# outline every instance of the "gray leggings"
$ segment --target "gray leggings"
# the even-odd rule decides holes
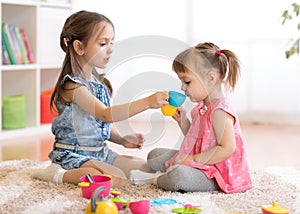
[[[167,172],[158,177],[157,182],[158,187],[168,191],[193,192],[205,192],[210,191],[219,190],[219,187],[215,180],[216,179],[208,179],[204,173],[200,170],[195,168],[179,164],[174,166],[170,170],[166,171],[165,162],[173,157],[177,151],[177,150],[168,149],[164,148],[156,148],[149,152],[147,159],[148,164],[149,168],[155,171]]]

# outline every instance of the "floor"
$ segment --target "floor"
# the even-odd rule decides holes
[[[300,152],[300,125],[274,125],[252,124],[242,124],[242,131],[247,144],[249,161],[251,169],[262,169],[271,166],[291,166],[300,169],[300,160],[299,156]],[[148,152],[155,147],[161,147],[178,148],[183,137],[176,124],[170,121],[166,121],[166,124],[152,122],[148,124],[140,122],[128,122],[115,124],[121,134],[137,132],[144,133],[146,141],[142,150],[125,149],[118,145],[110,144],[111,148],[122,154],[133,155],[145,158]],[[48,160],[47,156],[52,147],[53,136],[48,132],[40,135],[32,136],[20,139],[1,142],[0,140],[0,161],[26,158],[30,159],[43,161]]]

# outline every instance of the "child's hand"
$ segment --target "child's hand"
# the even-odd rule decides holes
[[[186,115],[186,110],[181,106],[182,107],[178,107],[176,112],[172,117],[178,124],[182,131],[184,135],[186,135],[190,127],[190,122]]]
[[[177,122],[181,127],[181,121],[183,121],[186,117],[186,110],[181,106],[179,107],[178,107],[176,112],[172,117],[176,122],[177,120]]]
[[[127,135],[122,138],[126,141],[124,141],[123,146],[126,148],[135,148],[142,149],[142,147],[144,143],[145,140],[143,135],[138,133],[134,133],[136,134]]]
[[[168,92],[166,92],[160,91],[162,92],[157,92],[153,94],[148,97],[147,97],[150,108],[159,108],[163,106],[164,105],[168,104],[168,101],[167,101],[169,97]]]

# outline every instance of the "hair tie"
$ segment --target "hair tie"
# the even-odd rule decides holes
[[[217,49],[216,52],[218,55],[222,55],[220,54],[222,53],[220,49]]]
[[[67,48],[68,46],[68,42],[70,42],[70,38],[66,37],[62,40],[64,40],[64,43]]]

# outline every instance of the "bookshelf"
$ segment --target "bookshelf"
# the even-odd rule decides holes
[[[0,97],[6,97],[20,95],[24,95],[25,99],[26,124],[25,128],[11,129],[7,130],[2,127],[2,111],[0,111],[0,142],[10,140],[16,138],[21,138],[30,135],[40,134],[46,132],[50,133],[50,124],[42,124],[40,121],[40,94],[45,90],[52,87],[56,81],[64,54],[59,45],[59,35],[65,19],[72,13],[72,5],[71,0],[63,0],[59,1],[47,0],[40,1],[36,0],[0,0],[0,11],[1,23],[6,23],[23,29],[27,32],[29,41],[35,63],[29,64],[3,65],[2,59],[0,59]],[[0,106],[2,110],[2,100]]]

